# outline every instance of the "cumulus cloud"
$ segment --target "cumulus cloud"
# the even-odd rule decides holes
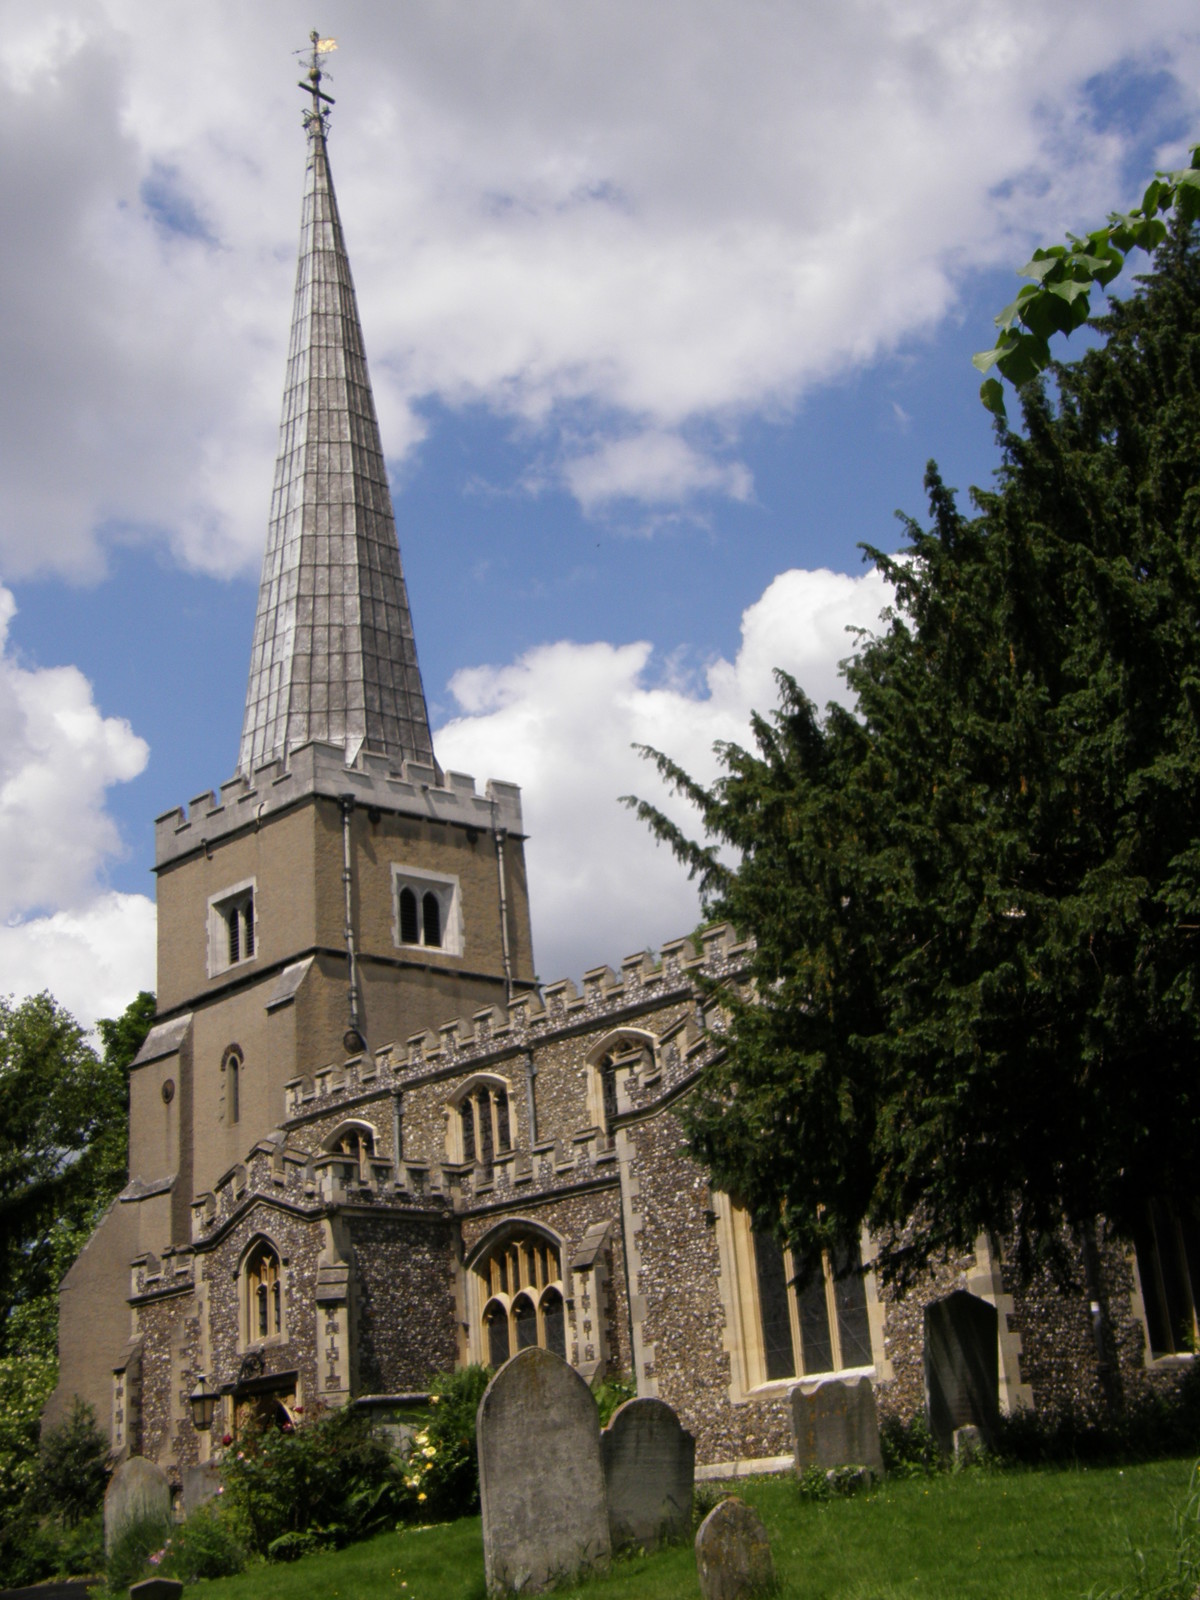
[[[48,988],[85,1023],[123,1006],[140,987],[154,987],[154,906],[145,896],[109,893],[103,884],[104,867],[122,848],[117,829],[105,809],[106,789],[143,771],[149,749],[124,720],[100,715],[87,680],[75,667],[31,669],[22,666],[5,644],[15,607],[11,594],[0,588],[0,863],[0,991],[21,995]]]
[[[732,661],[718,658],[692,678],[656,658],[648,642],[624,645],[562,641],[531,650],[510,664],[461,670],[450,684],[462,712],[435,735],[440,761],[453,769],[517,779],[522,784],[536,952],[540,975],[548,981],[607,961],[614,966],[638,942],[653,947],[693,929],[699,912],[695,890],[676,861],[617,800],[630,791],[654,801],[694,833],[699,829],[695,812],[666,794],[655,773],[632,747],[646,744],[668,753],[702,783],[718,773],[715,742],[747,742],[751,710],[767,711],[777,702],[774,668],[789,671],[819,706],[847,696],[837,665],[854,648],[853,628],[875,629],[891,593],[876,571],[856,578],[835,572],[793,570],[778,576],[742,617],[740,648]]]
[[[467,0],[327,0],[326,26],[338,33],[334,158],[388,448],[398,460],[423,437],[422,402],[480,403],[517,420],[584,505],[747,495],[735,441],[742,420],[792,405],[807,388],[937,324],[973,268],[1018,261],[1031,238],[1082,225],[1132,194],[1125,158],[1196,114],[1200,40],[1188,0],[1093,0],[1067,8],[1016,0],[982,8],[935,0],[918,7],[863,0],[823,9],[758,0],[613,0],[595,8]],[[291,51],[303,41],[292,10],[223,0],[41,0],[36,7],[0,0],[0,82],[8,115],[0,165],[2,327],[0,565],[11,576],[39,568],[94,573],[112,539],[165,542],[182,561],[221,573],[257,566],[266,513],[303,161]],[[1128,120],[1105,120],[1098,80],[1158,74]],[[696,423],[723,429],[729,445],[710,456],[683,442]]]

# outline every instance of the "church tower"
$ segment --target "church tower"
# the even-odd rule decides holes
[[[435,757],[356,300],[328,158],[328,108],[315,36],[308,82],[307,173],[280,437],[237,768],[231,780],[156,819],[158,1018],[131,1070],[129,1183],[62,1284],[59,1398],[82,1394],[103,1419],[110,1411],[113,1373],[129,1335],[129,1262],[139,1255],[189,1244],[193,1196],[212,1187],[284,1118],[285,1084],[372,1053],[533,987],[534,974],[519,790],[440,770]]]

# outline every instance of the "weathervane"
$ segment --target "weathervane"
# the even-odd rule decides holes
[[[329,113],[321,103],[331,106],[335,103],[334,99],[319,88],[323,75],[320,64],[321,57],[337,48],[336,38],[321,38],[318,31],[314,29],[310,34],[311,50],[306,81],[302,80],[297,85],[312,96],[312,108],[304,113],[304,126],[308,130],[318,127],[322,135],[327,131]]]

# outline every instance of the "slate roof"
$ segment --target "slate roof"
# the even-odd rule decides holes
[[[322,120],[317,116],[308,125],[308,163],[290,344],[271,514],[259,595],[238,770],[248,777],[256,766],[312,740],[344,746],[351,760],[359,747],[394,758],[434,763],[426,705],[356,301],[331,175]]]

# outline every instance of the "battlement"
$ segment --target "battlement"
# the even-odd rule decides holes
[[[515,996],[506,1007],[489,1007],[411,1037],[402,1049],[391,1043],[368,1055],[356,1056],[289,1081],[285,1086],[285,1114],[291,1119],[443,1073],[460,1073],[528,1048],[556,1032],[610,1019],[615,1023],[622,1013],[694,991],[696,978],[727,979],[743,971],[752,947],[748,941],[738,941],[732,927],[723,923],[703,932],[699,953],[687,937],[667,942],[657,961],[645,950],[622,960],[620,977],[607,965],[584,973],[582,991],[568,978],[543,987],[540,997],[532,991]],[[700,1028],[679,1026],[668,1037],[683,1070],[703,1039]]]
[[[515,784],[490,779],[480,795],[471,776],[455,772],[440,774],[434,766],[360,751],[348,764],[344,747],[312,742],[289,752],[286,760],[272,760],[257,767],[249,778],[240,773],[214,790],[195,796],[186,807],[173,808],[155,819],[156,869],[213,843],[315,794],[338,800],[349,793],[361,807],[431,819],[485,831],[497,830],[524,838],[520,791]]]

